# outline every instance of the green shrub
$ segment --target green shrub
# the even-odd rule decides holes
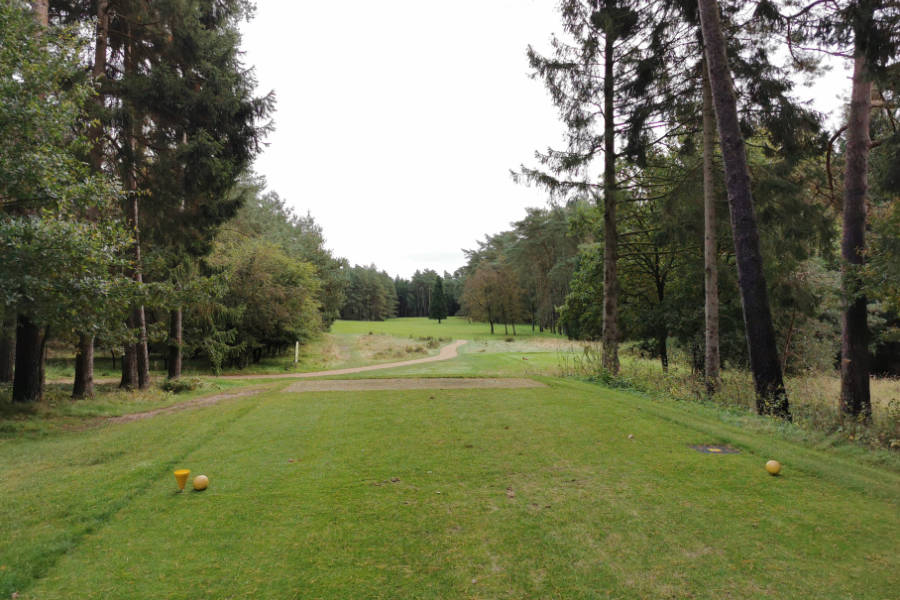
[[[161,388],[165,391],[177,394],[202,388],[204,386],[204,382],[199,377],[179,377],[181,378],[168,379],[161,384]]]

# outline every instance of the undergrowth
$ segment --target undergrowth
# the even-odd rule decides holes
[[[891,450],[900,454],[900,380],[887,378],[872,380],[872,420],[868,423],[843,415],[838,406],[840,380],[837,375],[809,372],[785,378],[793,421],[790,425],[773,418],[771,428],[795,428],[794,437],[802,437],[819,445],[834,445],[845,442],[870,448]],[[710,396],[701,375],[681,363],[672,361],[667,372],[663,372],[658,362],[627,355],[622,357],[619,375],[613,375],[602,368],[599,350],[587,344],[580,353],[560,354],[562,375],[583,378],[609,387],[634,390],[659,398],[706,403],[735,409],[737,414],[755,413],[755,400],[752,376],[748,371],[732,369],[722,370],[721,386],[716,394]]]

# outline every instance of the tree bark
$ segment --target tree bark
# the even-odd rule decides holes
[[[663,374],[668,372],[669,363],[667,349],[667,344],[668,332],[667,328],[663,327],[657,333],[657,350],[660,358]]]
[[[787,395],[784,387],[762,266],[762,259],[744,144],[739,125],[735,98],[727,60],[724,37],[722,32],[716,0],[699,0],[698,4],[710,82],[725,169],[726,187],[728,195],[746,334],[756,395],[757,412],[790,420],[791,416]]]
[[[90,398],[94,397],[94,337],[89,335],[80,335],[78,349],[75,358],[75,378],[73,388],[72,397],[76,399]]]
[[[95,101],[101,110],[105,105],[105,96],[99,92],[106,74],[109,27],[109,0],[97,0],[97,21],[95,38],[94,61],[92,69],[92,77],[97,93]],[[96,172],[102,171],[104,155],[103,148],[103,125],[99,119],[90,128],[91,147],[90,154],[91,165]]]
[[[72,398],[90,398],[94,396],[94,336],[83,332],[79,337],[79,344],[75,359],[75,373]],[[101,79],[105,76],[106,66],[106,54],[109,22],[108,9],[108,0],[99,0],[97,4],[97,23],[96,27],[94,61],[92,69],[92,77],[98,92],[95,100],[99,107],[104,107],[104,97],[99,91]],[[92,168],[98,173],[102,172],[103,160],[103,127],[98,118],[91,127],[89,133],[91,140],[90,160]],[[95,220],[97,216],[93,211],[86,216],[91,220]]]
[[[714,394],[720,386],[719,321],[719,308],[717,258],[717,240],[714,169],[713,160],[715,145],[715,115],[707,71],[704,63],[703,74],[703,184],[704,206],[704,262],[705,284],[705,353],[704,370],[705,382],[708,394]]]
[[[4,320],[0,326],[0,383],[7,383],[13,381],[15,356],[16,332],[16,323],[15,316],[11,315]]]
[[[604,164],[603,187],[604,219],[604,255],[602,353],[601,363],[604,370],[612,374],[617,374],[619,370],[618,348],[617,303],[618,288],[617,271],[617,239],[616,212],[617,190],[615,164],[614,75],[614,37],[608,33],[605,37],[604,71]]]
[[[44,367],[46,336],[46,331],[32,322],[28,317],[20,315],[17,321],[15,374],[13,382],[12,401],[25,403],[41,401],[42,397],[44,381]]]
[[[868,157],[870,144],[869,131],[872,83],[866,71],[865,58],[858,47],[855,56],[847,139],[843,217],[842,257],[844,261],[843,288],[847,304],[842,316],[841,371],[840,408],[845,414],[869,420],[871,416],[871,404],[869,382],[869,371],[867,309],[867,299],[861,292],[861,283],[857,269],[864,264]]]
[[[137,387],[138,380],[137,348],[135,343],[130,343],[123,346],[123,354],[121,360],[122,375],[119,387],[131,391]],[[133,313],[128,319],[128,327],[133,332],[136,326]]]
[[[136,346],[136,353],[138,372],[138,385],[139,389],[146,389],[150,386],[148,334],[147,333],[145,310],[143,304],[136,309],[136,319],[139,331],[139,340]],[[138,283],[142,283],[142,279],[139,273],[137,279]]]
[[[177,378],[181,376],[182,366],[182,309],[179,308],[170,312],[170,331],[168,351],[167,370],[169,379]]]
[[[130,391],[137,387],[138,379],[137,353],[135,344],[124,345],[121,361],[122,375],[119,387]]]
[[[139,203],[135,173],[138,142],[135,133],[135,127],[140,120],[138,116],[133,110],[126,125],[127,139],[130,155],[126,164],[125,181],[130,197],[130,203],[128,219],[134,238],[133,250],[134,254],[133,278],[139,284],[143,283],[140,238]],[[150,385],[148,339],[144,306],[140,305],[134,311],[134,327],[138,329],[138,341],[135,348],[137,367],[137,381],[139,389],[145,389]],[[132,42],[130,40],[125,46],[124,66],[127,73],[133,73],[135,68],[133,54]],[[126,25],[126,34],[130,35],[130,27]]]
[[[49,24],[49,0],[33,0],[32,7],[36,22],[45,29]]]

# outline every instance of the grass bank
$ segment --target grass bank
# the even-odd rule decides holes
[[[861,446],[867,448],[892,451],[895,456],[877,452],[871,457],[875,460],[894,460],[900,463],[900,380],[893,378],[871,378],[871,390],[873,414],[871,423],[864,423],[845,417],[838,407],[840,381],[838,373],[809,372],[784,377],[794,421],[793,426],[779,427],[794,437],[818,446]],[[722,370],[722,387],[712,398],[708,398],[704,382],[687,364],[676,357],[671,360],[668,372],[663,372],[658,361],[622,353],[620,375],[612,376],[603,373],[598,349],[592,345],[583,345],[580,350],[560,354],[561,368],[559,374],[592,379],[613,387],[632,389],[652,394],[664,400],[710,402],[746,414],[755,412],[755,397],[751,374],[746,371],[731,369]],[[768,429],[778,429],[776,421]]]

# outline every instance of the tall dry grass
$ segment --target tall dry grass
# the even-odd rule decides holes
[[[559,353],[560,374],[564,376],[586,377],[614,387],[627,388],[676,400],[708,402],[755,411],[755,397],[751,374],[747,370],[723,369],[721,387],[715,395],[709,396],[702,378],[692,371],[686,358],[676,353],[670,361],[668,372],[663,372],[659,362],[626,353],[621,358],[620,374],[613,376],[604,372],[601,365],[599,347],[594,344],[584,344],[579,347]],[[795,426],[869,446],[900,451],[900,378],[871,378],[872,415],[871,422],[867,423],[845,416],[839,409],[840,378],[837,372],[809,372],[787,377],[785,381]]]

